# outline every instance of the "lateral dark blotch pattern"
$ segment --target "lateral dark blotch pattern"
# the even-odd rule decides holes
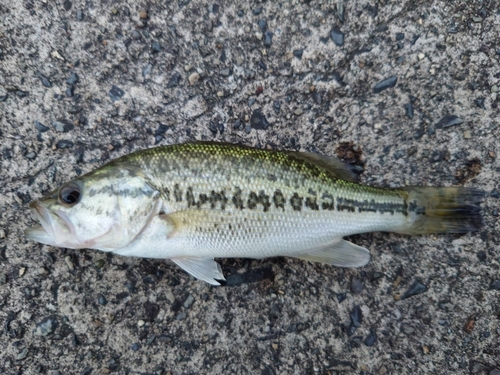
[[[292,207],[295,211],[301,211],[302,209],[303,201],[303,197],[301,197],[295,192],[292,196],[290,200],[290,203]]]
[[[212,209],[216,208],[218,202],[220,202],[220,209],[225,210],[228,199],[227,198],[224,191],[217,192],[212,190],[209,198],[210,204]]]
[[[397,203],[377,202],[373,199],[369,201],[368,200],[360,201],[341,197],[337,198],[338,206],[338,210],[341,211],[355,212],[357,207],[360,212],[370,212],[389,213],[393,215],[396,213],[401,213],[407,216],[407,207],[406,203]]]
[[[322,202],[321,206],[323,210],[334,210],[335,208],[335,203],[334,198],[331,194],[327,193],[323,193],[322,198],[323,201]]]
[[[244,208],[242,196],[242,192],[241,188],[237,187],[236,188],[236,194],[235,192],[232,198],[232,201],[235,207],[236,208],[240,209],[240,210]]]
[[[182,192],[179,186],[179,184],[176,184],[175,183],[173,192],[176,202],[181,202],[182,200]]]
[[[280,208],[284,211],[285,210],[285,206],[286,200],[282,192],[279,189],[275,191],[273,195],[273,202],[276,208]]]
[[[307,197],[305,201],[305,206],[311,209],[316,211],[319,210],[319,207],[317,203],[317,199],[315,198]]]

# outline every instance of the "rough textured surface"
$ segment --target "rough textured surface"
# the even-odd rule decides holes
[[[500,15],[496,0],[469,1],[421,0],[270,1],[266,2],[186,0],[157,2],[14,0],[0,4],[0,355],[0,372],[8,374],[222,374],[360,373],[369,374],[499,374],[500,334],[499,158]],[[95,251],[72,251],[34,244],[23,239],[23,229],[34,223],[26,203],[68,179],[135,149],[196,139],[227,141],[263,147],[316,151],[344,157],[365,169],[361,180],[375,186],[426,185],[462,185],[479,187],[491,193],[484,203],[485,228],[479,233],[462,236],[408,237],[381,233],[358,236],[351,240],[372,250],[372,263],[360,270],[339,269],[290,259],[222,260],[229,286],[212,287],[192,279],[170,262],[109,256]]]

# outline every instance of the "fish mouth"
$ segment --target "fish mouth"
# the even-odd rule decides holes
[[[35,216],[41,224],[39,227],[29,228],[25,230],[25,234],[26,238],[32,240],[45,244],[53,246],[62,246],[69,247],[67,243],[71,236],[75,234],[75,229],[67,215],[62,212],[58,212],[52,213],[38,201],[35,201],[30,204],[30,207]]]

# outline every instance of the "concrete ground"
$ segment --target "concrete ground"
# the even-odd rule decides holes
[[[0,373],[7,374],[428,374],[500,374],[500,288],[499,161],[500,11],[496,0],[331,0],[247,1],[193,0],[153,1],[13,0],[0,3]],[[194,140],[215,140],[276,149],[315,151],[339,156],[363,169],[362,182],[376,186],[435,185],[479,187],[487,193],[483,206],[485,226],[480,232],[464,235],[409,236],[381,233],[355,236],[351,240],[372,250],[372,263],[361,269],[343,269],[286,258],[256,260],[222,259],[224,274],[231,275],[228,286],[212,287],[189,276],[169,261],[125,258],[90,250],[69,250],[40,245],[24,239],[23,229],[35,224],[27,203],[67,181],[131,150]]]

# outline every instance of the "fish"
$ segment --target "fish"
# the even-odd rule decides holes
[[[223,143],[197,142],[162,146],[141,150],[115,159],[95,170],[69,181],[42,198],[31,202],[30,208],[41,225],[25,230],[26,238],[46,245],[75,249],[93,249],[133,257],[169,259],[195,278],[216,286],[226,279],[216,258],[262,258],[282,256],[343,267],[363,267],[370,261],[370,251],[343,238],[354,234],[383,231],[411,235],[423,235],[433,233],[465,233],[479,230],[483,224],[480,205],[485,194],[480,189],[461,187],[418,187],[380,188],[360,184],[351,166],[336,158],[305,152],[267,150]]]

